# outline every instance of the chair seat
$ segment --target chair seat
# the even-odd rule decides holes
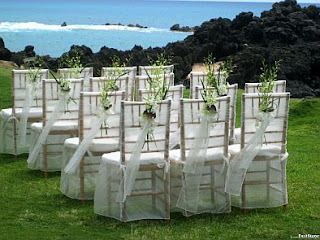
[[[93,139],[89,147],[89,150],[95,152],[108,152],[119,151],[119,139],[117,138],[102,138],[100,139]],[[73,138],[69,138],[64,142],[64,146],[70,148],[76,149],[79,145],[79,138],[77,137]]]
[[[41,118],[42,116],[42,108],[31,108],[28,114],[28,117],[33,118]],[[12,108],[8,108],[6,109],[2,109],[0,113],[0,116],[5,119],[11,117],[12,115]],[[15,112],[16,117],[20,118],[22,113],[22,108],[17,108],[16,107]]]
[[[77,130],[78,128],[78,122],[77,120],[71,121],[64,121],[63,120],[55,122],[51,130],[56,131],[70,131]],[[39,132],[42,130],[43,126],[44,125],[40,122],[41,123],[34,123],[31,125],[31,129]]]
[[[155,152],[151,153],[141,153],[140,161],[140,165],[158,165],[159,167],[164,165],[167,162],[164,160],[164,156],[163,153],[160,153]],[[108,163],[120,165],[121,162],[120,157],[120,152],[118,151],[119,152],[115,152],[104,154],[102,156],[102,162],[104,163]],[[129,155],[128,156],[127,154],[126,159],[129,159]]]
[[[269,144],[267,145],[263,145],[258,154],[257,155],[257,156],[262,157],[270,157],[279,156],[280,153],[281,155],[281,147],[275,145]],[[240,152],[241,147],[240,144],[229,145],[229,153],[233,156]]]
[[[223,149],[219,148],[209,148],[207,151],[207,159],[208,161],[223,160],[224,158]],[[181,150],[179,149],[169,150],[169,157],[170,161],[174,161],[177,162],[181,161]],[[186,157],[188,156],[189,152],[189,150],[187,150],[186,153]]]

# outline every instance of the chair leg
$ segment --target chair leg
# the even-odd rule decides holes
[[[43,152],[43,158],[44,174],[44,178],[48,178],[48,160],[47,156],[48,158],[47,153],[47,145],[45,142],[42,148]],[[40,160],[41,162],[41,159]]]
[[[169,220],[170,220],[170,172],[166,173],[165,174],[164,188],[165,192],[164,190],[165,198],[165,205],[166,219]]]
[[[246,199],[245,184],[245,178],[242,186],[241,195],[242,201],[241,199],[241,204],[243,208],[243,212],[245,216],[247,214],[246,203]]]
[[[155,193],[156,191],[156,175],[155,170],[152,170],[151,173],[152,188],[152,192]],[[156,195],[153,194],[152,197],[152,205],[153,211],[156,207]]]
[[[84,170],[84,159],[82,159],[80,165],[80,188],[81,202],[83,206],[85,203],[85,188],[84,184],[85,186],[84,179],[85,181],[84,177],[85,179]]]

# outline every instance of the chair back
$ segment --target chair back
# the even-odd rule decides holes
[[[150,86],[149,85],[148,81],[149,77],[156,78],[158,78],[162,80],[164,77],[166,85],[173,86],[174,84],[174,73],[169,73],[164,75],[163,74],[155,75],[146,75],[136,76],[136,88],[139,92],[140,89],[149,89]],[[138,95],[139,97],[139,94]],[[138,99],[139,101],[139,98]]]
[[[170,125],[170,131],[173,132],[177,130],[179,126],[178,116],[179,114],[180,99],[183,97],[183,93],[184,87],[183,85],[175,85],[177,86],[172,86],[170,87],[168,92],[167,99],[171,99],[171,104]],[[145,89],[139,89],[138,92],[138,100],[140,101],[144,101],[144,100],[149,94],[151,92]]]
[[[121,131],[120,142],[121,162],[124,163],[129,160],[131,153],[136,150],[135,145],[138,140],[139,136],[144,125],[143,114],[146,108],[145,102],[121,101],[121,112],[120,123]],[[170,114],[171,100],[164,100],[158,104],[156,115],[152,129],[152,133],[148,135],[150,138],[146,140],[141,152],[146,153],[158,152],[163,154],[165,160],[169,159],[168,158],[169,144],[170,118]]]
[[[197,130],[201,123],[203,113],[204,101],[201,99],[180,99],[180,126],[181,132],[180,136],[181,150],[181,157],[182,161],[186,161],[186,151],[191,149],[193,145]],[[213,123],[211,128],[209,134],[208,148],[222,148],[225,156],[229,155],[228,154],[229,134],[229,124],[230,98],[231,97],[227,96],[217,98],[217,102],[215,106],[217,110],[217,120]]]
[[[289,105],[290,93],[270,93],[270,96],[273,102],[273,105],[275,109],[275,116],[267,128],[263,140],[263,144],[270,144],[275,145],[281,147],[281,153],[285,153],[286,151],[287,134]],[[249,93],[247,94],[243,94],[242,99],[241,129],[241,147],[244,147],[249,141],[257,129],[257,118],[260,113],[259,109],[260,95],[257,93]]]
[[[83,79],[84,83],[83,90],[85,91],[89,91],[89,85],[90,77],[93,77],[93,68],[91,67],[87,67],[82,70],[80,74]],[[58,75],[61,75],[63,78],[68,79],[73,79],[75,78],[74,74],[76,69],[72,68],[61,68],[63,69],[58,69]]]
[[[157,75],[165,73],[166,74],[173,73],[174,67],[174,65],[168,65],[166,66],[139,66],[139,75]]]
[[[59,102],[60,91],[60,87],[58,83],[53,79],[45,79],[41,82],[43,83],[42,87],[43,103],[42,110],[43,108],[43,125],[45,125],[58,102]],[[70,79],[71,84],[70,89],[71,87],[70,94],[71,99],[68,102],[65,113],[61,116],[59,120],[68,121],[74,121],[78,122],[78,118],[80,99],[80,93],[83,88],[83,78],[79,79]]]
[[[12,95],[13,111],[13,115],[15,111],[15,108],[23,108],[24,103],[26,96],[26,91],[27,83],[30,78],[35,71],[33,70],[12,70]],[[39,81],[39,89],[37,89],[36,94],[35,94],[33,99],[34,99],[33,103],[30,108],[37,108],[42,107],[42,82],[40,82],[44,79],[47,79],[49,76],[49,70],[47,69],[42,69],[38,72],[39,76],[40,77],[36,80]]]
[[[131,99],[131,95],[129,94],[131,91],[129,84],[129,79],[128,75],[125,75],[118,78],[117,77],[116,84],[119,89],[118,91],[124,91],[125,93],[125,100],[129,100]],[[106,79],[103,77],[92,77],[94,78],[90,78],[90,91],[95,92],[101,92],[103,89]]]
[[[101,71],[101,77],[115,76],[117,77],[120,75],[126,74],[128,77],[128,91],[126,91],[126,95],[129,96],[125,99],[129,100],[133,100],[134,95],[135,79],[135,78],[137,74],[137,67],[103,67]],[[121,90],[125,90],[126,89],[120,88]]]
[[[100,110],[100,106],[101,92],[80,92],[80,101],[79,124],[79,135],[80,141],[83,140],[90,131],[92,127],[92,123],[96,120]],[[100,130],[95,138],[119,138],[120,132],[120,111],[121,101],[125,99],[125,91],[118,91],[109,94],[111,100],[112,106],[110,110],[113,113],[107,118],[105,123],[101,125]]]
[[[260,89],[261,83],[245,83],[245,93],[259,93],[260,91]],[[277,93],[286,92],[286,80],[276,80],[275,83],[274,87],[273,92]]]
[[[202,83],[203,81],[206,87],[206,81],[208,74],[207,72],[191,72],[190,75],[190,98],[196,98],[196,94],[195,90],[196,86],[202,86]],[[225,74],[225,72],[221,71],[220,73],[221,75]],[[216,72],[215,75],[218,76],[219,74],[219,72]]]
[[[229,127],[230,135],[229,137],[231,142],[233,142],[235,133],[235,129],[236,113],[236,106],[237,96],[238,84],[232,84],[227,87],[227,95],[230,96],[230,106],[229,123]],[[195,98],[197,99],[201,99],[201,92],[203,89],[203,87],[201,86],[196,86],[195,89]]]

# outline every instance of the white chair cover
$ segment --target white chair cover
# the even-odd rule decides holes
[[[31,134],[33,141],[30,146],[30,153],[27,161],[29,169],[40,170],[46,172],[57,171],[61,171],[61,160],[63,145],[66,138],[69,138],[78,134],[78,117],[80,93],[83,87],[83,79],[70,79],[71,84],[70,88],[71,88],[70,92],[64,92],[60,90],[60,87],[56,81],[52,79],[45,79],[43,82],[43,118],[42,123],[35,123],[31,125]]]
[[[79,128],[79,137],[75,138],[67,139],[64,144],[64,149],[62,161],[62,169],[61,174],[60,189],[63,194],[71,198],[84,200],[93,199],[95,186],[95,179],[101,161],[101,157],[103,153],[115,151],[119,151],[120,117],[120,103],[125,97],[124,91],[119,91],[110,94],[112,106],[108,111],[101,110],[100,97],[100,92],[82,92],[80,96],[80,106],[79,119],[80,123]]]
[[[271,93],[274,108],[274,112],[261,113],[259,110],[259,103],[260,99],[259,94],[244,94],[242,99],[241,150],[239,145],[234,145],[229,148],[233,156],[230,163],[227,175],[226,186],[226,192],[235,195],[232,200],[232,205],[243,208],[263,208],[287,205],[286,172],[285,166],[288,155],[286,147],[288,115],[289,93]]]
[[[94,200],[94,210],[97,214],[114,218],[124,222],[143,219],[170,219],[170,193],[169,184],[170,180],[168,158],[170,107],[170,99],[159,103],[155,119],[151,119],[143,117],[143,113],[145,110],[145,103],[141,102],[122,102],[121,109],[121,133],[120,152],[117,152],[103,155],[97,178],[96,188]],[[149,138],[145,137],[149,132]]]
[[[133,100],[134,96],[135,78],[137,74],[137,67],[103,67],[101,71],[101,77],[108,77],[108,75],[117,76],[117,74],[120,74],[121,75],[125,73],[128,75],[128,90],[121,88],[118,90],[125,90],[127,95],[126,100]]]
[[[36,70],[12,70],[12,101],[13,107],[8,109],[2,109],[0,113],[0,152],[3,153],[17,155],[29,152],[30,134],[30,124],[41,120],[42,112],[42,88],[41,79],[48,78],[49,72],[47,69],[42,69],[37,72],[37,76],[33,76],[36,74]],[[35,77],[36,77],[34,84],[29,79]]]
[[[93,77],[93,68],[91,67],[87,67],[82,70],[80,74],[80,77],[83,78],[84,83],[83,84],[83,91],[90,91],[90,84],[89,82],[91,77]],[[61,68],[63,69],[58,69],[58,74],[60,74],[63,78],[68,79],[74,79],[77,77],[73,74],[75,73],[75,69],[71,68]]]
[[[171,163],[171,211],[182,211],[185,216],[188,216],[205,212],[217,213],[230,211],[230,200],[229,195],[224,192],[225,171],[228,161],[228,138],[229,112],[230,96],[217,98],[217,104],[216,102],[217,114],[207,114],[203,112],[204,100],[194,99],[181,99],[180,111],[181,127],[181,149],[171,150],[169,154]]]

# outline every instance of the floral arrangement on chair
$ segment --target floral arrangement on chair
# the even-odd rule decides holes
[[[275,85],[275,81],[277,80],[278,72],[280,68],[281,64],[281,60],[278,61],[273,62],[275,64],[270,67],[268,67],[264,60],[262,63],[262,67],[261,68],[262,72],[260,76],[260,86],[258,86],[260,94],[260,99],[259,110],[262,112],[273,112],[274,110],[273,101],[268,93],[272,93]]]
[[[215,59],[212,54],[211,55],[210,53],[208,57],[204,59],[204,64],[206,68],[207,73],[206,86],[209,87],[214,88],[218,96],[222,96],[227,95],[227,88],[229,84],[225,81],[229,77],[229,73],[232,72],[232,62],[230,61],[226,61],[224,65],[220,64],[219,66],[218,73],[217,75],[216,72],[215,68],[217,64],[216,65]],[[201,84],[204,85],[204,83]]]
[[[169,86],[166,82],[165,72],[161,67],[167,64],[171,63],[170,56],[166,56],[165,53],[160,53],[162,54],[157,55],[157,59],[154,62],[154,66],[159,66],[160,68],[156,70],[155,74],[151,75],[146,71],[147,76],[148,88],[149,92],[148,96],[144,98],[145,102],[146,108],[143,114],[143,118],[144,122],[150,121],[154,122],[154,120],[157,116],[156,117],[156,112],[158,107],[158,103],[166,99],[169,90]],[[154,124],[153,122],[148,131],[146,140],[147,144],[149,140],[153,139],[153,128]]]

